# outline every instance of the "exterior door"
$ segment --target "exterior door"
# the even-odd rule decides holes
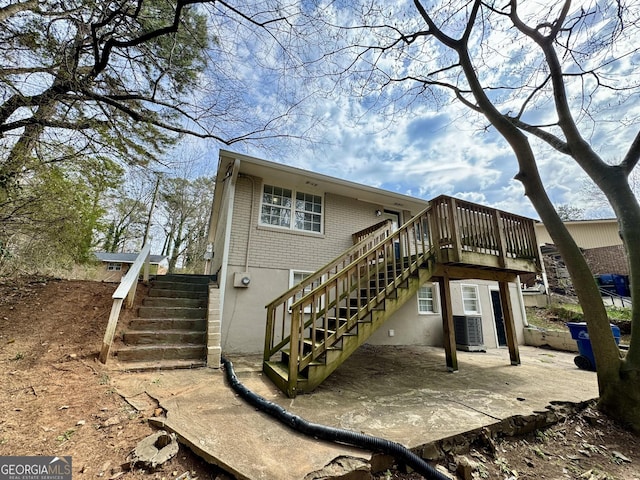
[[[394,232],[399,228],[400,222],[399,213],[385,210],[382,214],[381,216],[381,220],[385,220],[388,219],[392,221],[392,232]]]
[[[392,221],[391,233],[397,231],[400,225],[400,213],[386,210],[382,213],[381,219],[384,220],[388,219]],[[396,259],[400,258],[400,242],[394,242],[394,250]]]
[[[491,297],[498,343],[498,346],[507,346],[507,341],[506,334],[500,296],[500,292],[496,290],[490,290]]]

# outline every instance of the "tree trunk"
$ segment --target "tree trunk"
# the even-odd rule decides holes
[[[629,265],[630,279],[630,287],[633,307],[631,325],[632,339],[629,350],[620,363],[617,375],[611,375],[605,389],[600,390],[600,407],[611,416],[620,420],[635,431],[640,433],[640,341],[640,305],[636,304],[640,301],[640,251],[637,247],[640,243],[640,206],[628,182],[626,174],[619,170],[615,170],[616,174],[609,176],[603,181],[599,185],[609,200],[619,221],[620,232],[625,248]],[[633,342],[634,334],[637,338]]]

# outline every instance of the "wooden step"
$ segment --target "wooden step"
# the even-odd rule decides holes
[[[279,389],[287,393],[291,397],[295,396],[297,392],[288,392],[288,365],[286,365],[276,361],[268,361],[263,363],[263,371]],[[303,376],[299,376],[298,379],[296,389],[301,389],[305,391],[306,380]]]

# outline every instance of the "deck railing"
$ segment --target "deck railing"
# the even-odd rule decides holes
[[[536,242],[534,222],[530,219],[484,206],[445,196],[440,196],[431,201],[434,212],[434,233],[439,249],[452,249],[452,261],[459,261],[463,252],[475,252],[495,256],[504,262],[505,258],[519,258],[537,261],[539,256]]]
[[[532,220],[445,196],[436,198],[421,212],[393,233],[376,231],[326,267],[319,270],[268,305],[264,357],[264,362],[269,361],[279,352],[286,351],[289,359],[288,374],[289,390],[294,389],[299,375],[308,365],[322,355],[343,335],[351,331],[357,322],[365,317],[412,274],[430,259],[455,263],[466,259],[465,253],[481,254],[498,258],[497,267],[504,266],[507,258],[522,258],[539,263]]]
[[[100,362],[106,364],[115,333],[120,313],[123,303],[126,297],[128,307],[131,308],[134,303],[136,289],[140,272],[144,266],[143,280],[148,282],[149,276],[149,268],[150,244],[147,244],[141,251],[127,273],[121,280],[120,284],[112,296],[113,302],[106,330],[103,341],[103,345],[99,357]]]

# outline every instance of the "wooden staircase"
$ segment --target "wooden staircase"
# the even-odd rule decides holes
[[[265,374],[290,397],[313,390],[338,367],[409,299],[414,297],[419,287],[434,276],[449,278],[447,273],[443,274],[442,266],[459,266],[470,272],[476,270],[506,272],[515,279],[515,272],[539,271],[540,263],[532,220],[443,196],[431,201],[429,206],[393,233],[388,223],[380,224],[354,235],[355,246],[267,305],[267,323],[263,367]],[[485,278],[479,275],[467,278]]]
[[[137,317],[131,320],[121,337],[122,343],[116,347],[115,356],[123,368],[135,370],[165,368],[188,368],[204,366],[206,355],[206,319],[208,292],[208,286],[212,278],[208,276],[198,275],[163,275],[152,280],[148,295],[139,307]]]

